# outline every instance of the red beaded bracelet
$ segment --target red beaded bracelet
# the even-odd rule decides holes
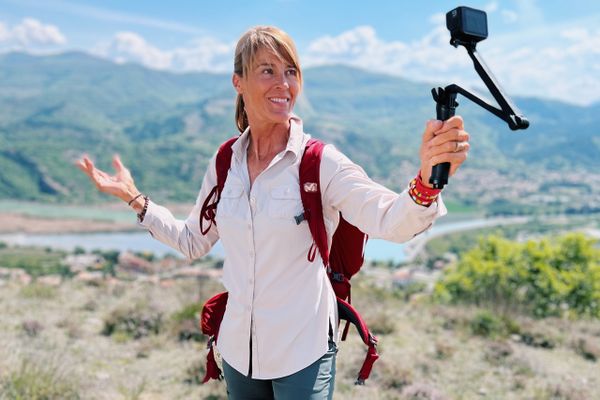
[[[435,189],[427,187],[423,184],[420,172],[410,183],[408,193],[412,199],[415,203],[423,206],[428,207],[434,202],[436,201],[437,197],[441,191],[440,189]]]

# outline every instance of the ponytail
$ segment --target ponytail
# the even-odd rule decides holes
[[[242,94],[238,94],[236,101],[236,111],[235,118],[237,127],[240,133],[244,132],[249,125],[244,102]]]

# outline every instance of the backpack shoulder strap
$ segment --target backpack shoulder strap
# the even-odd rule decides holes
[[[231,165],[232,153],[233,155],[232,147],[239,137],[240,136],[235,136],[222,144],[217,152],[215,166],[216,167],[217,183],[206,198],[201,209],[200,216],[200,229],[202,234],[206,235],[210,229],[213,223],[216,225],[215,217],[216,215],[216,209]],[[205,229],[204,227],[204,222],[209,223]]]
[[[324,146],[323,142],[316,139],[310,139],[306,145],[304,153],[300,164],[299,173],[300,193],[304,211],[304,218],[308,222],[310,231],[313,238],[313,245],[309,251],[308,257],[309,261],[313,261],[315,256],[316,250],[318,250],[325,266],[329,265],[329,253],[327,239],[327,235],[323,215],[323,208],[321,196],[320,169],[320,165]]]
[[[220,191],[222,191],[231,165],[231,161],[233,152],[232,147],[239,137],[240,136],[236,136],[229,139],[220,146],[216,158],[216,163],[217,185]]]

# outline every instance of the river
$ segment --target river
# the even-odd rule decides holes
[[[13,245],[48,247],[70,251],[78,247],[90,251],[96,249],[104,250],[135,251],[150,251],[160,257],[170,253],[176,255],[176,251],[152,238],[146,231],[135,232],[72,234],[0,234],[0,241]],[[399,262],[408,261],[415,257],[429,239],[439,236],[455,232],[492,226],[512,224],[521,224],[527,222],[527,217],[512,217],[510,218],[482,218],[444,223],[440,221],[427,232],[404,244],[399,244],[377,239],[370,239],[365,250],[365,258],[370,260]],[[214,257],[222,258],[225,252],[219,241],[213,248],[209,254]]]

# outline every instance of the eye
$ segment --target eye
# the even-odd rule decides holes
[[[294,68],[290,68],[286,70],[286,74],[289,75],[293,76],[297,76],[298,73],[296,69]]]
[[[273,69],[269,67],[264,68],[261,72],[261,73],[266,75],[269,74],[273,74]]]

